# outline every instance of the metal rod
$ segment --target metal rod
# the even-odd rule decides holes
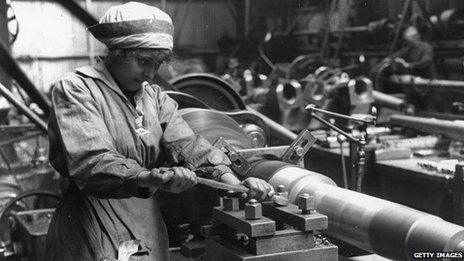
[[[451,90],[460,91],[464,90],[464,81],[443,80],[441,79],[428,79],[417,76],[409,75],[391,75],[388,79],[391,83],[400,85],[405,86],[413,86],[431,88],[436,89],[440,91],[447,91]]]
[[[464,123],[460,121],[438,120],[440,119],[419,117],[402,115],[391,115],[389,123],[395,125],[399,125],[416,129],[436,134],[440,134],[445,136],[451,139],[457,140],[464,141]]]
[[[307,106],[306,107],[305,109],[310,111],[314,111],[326,114],[334,117],[346,119],[350,120],[357,121],[369,124],[373,124],[374,122],[374,117],[368,120],[350,116],[333,112],[317,108],[313,105],[311,104]]]
[[[406,104],[405,100],[403,99],[398,98],[394,96],[377,91],[373,90],[373,97],[376,104],[380,106],[396,110],[401,111],[405,108]]]
[[[273,120],[264,115],[259,112],[248,106],[246,107],[248,111],[258,116],[265,122],[272,134],[278,138],[280,140],[289,144],[294,141],[297,137],[297,134],[294,133]]]
[[[311,112],[311,116],[315,118],[324,124],[328,127],[334,130],[344,136],[352,142],[356,144],[358,144],[358,140],[354,138],[349,134],[339,128],[327,121],[322,118],[313,112]]]
[[[17,100],[8,88],[4,86],[4,85],[0,83],[0,93],[11,103],[21,112],[34,123],[43,131],[47,134],[47,124],[40,118],[29,108]]]
[[[31,100],[35,102],[44,113],[46,117],[49,115],[51,106],[49,101],[45,97],[31,81],[19,66],[13,57],[12,57],[4,43],[0,41],[0,63],[3,69],[23,88],[31,99]]]
[[[339,144],[340,148],[341,162],[342,166],[343,184],[344,188],[347,189],[348,189],[348,179],[347,175],[346,162],[343,147],[344,140],[342,139],[338,139]],[[341,135],[339,135],[342,137],[345,137]]]

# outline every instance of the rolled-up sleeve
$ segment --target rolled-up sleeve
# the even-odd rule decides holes
[[[106,198],[149,197],[153,193],[149,189],[137,187],[137,174],[148,170],[139,165],[135,160],[127,158],[116,151],[110,134],[103,120],[97,104],[83,82],[77,76],[69,76],[54,85],[52,91],[52,100],[53,106],[49,126],[49,134],[53,133],[53,142],[59,143],[54,147],[58,147],[62,150],[49,158],[52,164],[61,174],[68,175],[81,191],[99,198]]]
[[[190,127],[180,115],[177,110],[178,106],[176,102],[166,94],[158,90],[159,112],[159,118],[163,131],[162,143],[169,153],[170,159],[172,163],[186,166],[191,169],[196,169],[205,166],[213,166],[219,170],[217,173],[223,173],[228,172],[233,173],[227,166],[231,163],[227,156],[219,149],[213,146],[205,139],[199,135],[195,134]],[[210,178],[219,179],[220,175],[204,176]]]

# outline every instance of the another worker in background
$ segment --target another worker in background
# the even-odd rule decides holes
[[[405,46],[396,52],[392,55],[393,61],[398,65],[402,66],[403,68],[397,68],[401,70],[405,69],[406,73],[421,77],[430,79],[432,78],[436,78],[436,72],[434,62],[434,54],[433,47],[428,43],[422,40],[420,35],[417,29],[412,26],[408,26],[403,33],[403,38]]]
[[[135,2],[130,2],[109,9],[98,24],[87,28],[91,33],[108,47],[108,54],[94,66],[83,67],[65,76],[52,87],[52,111],[49,123],[50,153],[50,162],[61,175],[69,179],[69,186],[54,214],[47,237],[45,260],[53,261],[62,260],[169,260],[168,243],[166,228],[161,216],[159,206],[153,195],[158,190],[178,193],[196,185],[196,174],[191,170],[207,166],[215,166],[215,170],[206,177],[231,184],[241,183],[251,189],[249,195],[258,199],[274,194],[273,187],[262,179],[248,178],[240,182],[227,166],[230,162],[223,152],[209,144],[205,139],[195,134],[178,113],[177,103],[162,91],[159,86],[150,84],[161,64],[171,57],[173,45],[173,25],[170,17],[158,8]]]

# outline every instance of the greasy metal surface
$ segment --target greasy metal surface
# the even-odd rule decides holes
[[[294,202],[299,194],[307,193],[315,198],[316,210],[322,214],[327,215],[329,219],[327,234],[341,240],[368,251],[390,258],[403,260],[411,258],[413,253],[426,249],[430,251],[464,251],[464,227],[447,222],[438,217],[391,202],[348,190],[336,187],[330,179],[317,173],[295,167],[285,167],[270,175],[269,182],[274,186],[282,184],[288,188],[290,201]]]
[[[196,97],[212,108],[221,111],[245,110],[245,105],[240,97],[229,84],[220,78],[210,74],[200,73],[196,73],[194,74],[187,74],[171,80],[170,83],[180,91]]]
[[[274,253],[294,251],[298,250],[311,249],[314,245],[314,238],[312,233],[309,233],[291,229],[286,230],[275,231],[277,232],[271,237],[255,238],[250,238],[248,246],[246,248],[251,254],[261,255]]]
[[[293,204],[289,204],[285,206],[281,206],[277,207],[273,204],[267,203],[263,203],[263,214],[268,217],[274,220],[283,222],[303,231],[323,230],[327,229],[328,223],[327,216],[315,212],[310,214],[302,214],[302,212],[297,206]]]
[[[237,230],[237,231],[245,234],[250,237],[259,237],[270,236],[276,233],[276,226],[275,221],[269,219],[265,217],[255,220],[249,220],[245,219],[245,214],[243,210],[235,211],[225,211],[219,207],[215,207],[213,210],[213,218],[222,223]]]
[[[240,248],[229,248],[222,245],[215,241],[212,240],[207,242],[205,261],[215,261],[219,260],[232,261],[283,261],[281,260],[290,261],[333,261],[338,260],[338,248],[330,243],[318,243],[313,248],[300,250],[283,252],[261,255],[257,255],[251,254]]]
[[[238,150],[237,152],[246,158],[250,158],[256,156],[268,155],[272,155],[277,157],[280,158],[289,147],[290,146],[273,146],[271,147],[256,148],[250,149],[246,149]]]
[[[417,117],[413,116],[401,115],[392,115],[390,118],[390,124],[394,125],[398,125],[402,126],[409,127],[427,132],[436,134],[440,134],[452,139],[463,141],[464,139],[464,122],[460,121],[438,120],[440,119]]]

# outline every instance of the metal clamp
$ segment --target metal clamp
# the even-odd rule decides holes
[[[241,176],[245,176],[246,174],[250,169],[251,168],[247,160],[240,154],[228,143],[221,137],[219,137],[213,145],[214,146],[220,149],[227,155],[231,162],[230,168],[237,174]]]
[[[316,142],[317,139],[306,129],[304,129],[304,130],[300,132],[296,139],[292,142],[288,149],[286,150],[282,156],[282,161],[292,164],[295,164],[299,162],[304,156],[308,151],[312,145]]]

